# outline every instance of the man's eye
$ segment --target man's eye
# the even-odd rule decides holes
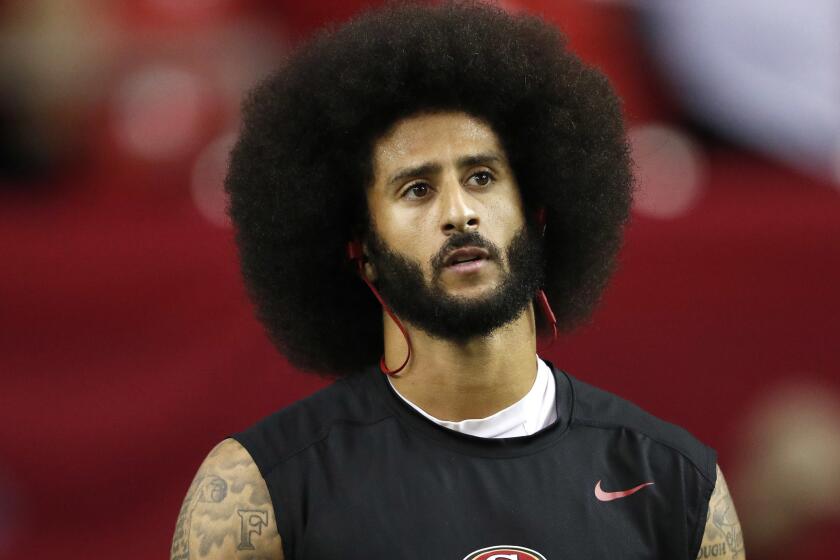
[[[421,198],[425,197],[428,193],[429,189],[429,185],[425,183],[417,183],[412,185],[405,191],[404,195],[412,199]]]
[[[485,186],[489,184],[494,178],[490,172],[485,171],[481,171],[474,174],[470,177],[470,180],[474,180],[474,184],[476,184],[479,186]]]

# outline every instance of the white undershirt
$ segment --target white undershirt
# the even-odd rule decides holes
[[[442,426],[462,433],[485,438],[504,438],[530,435],[552,424],[557,418],[555,405],[556,395],[555,379],[551,370],[546,363],[537,356],[537,374],[533,386],[522,399],[488,417],[479,419],[467,419],[457,422],[441,420],[430,415],[399,393],[389,378],[388,380],[397,395],[426,418]]]

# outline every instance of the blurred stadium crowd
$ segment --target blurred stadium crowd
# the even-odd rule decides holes
[[[342,22],[375,0],[6,0],[0,4],[0,534],[0,558],[84,558],[102,553],[128,560],[165,556],[183,495],[202,457],[217,441],[326,384],[294,371],[270,346],[255,319],[240,282],[222,186],[229,149],[236,135],[240,98],[259,78],[282,63],[284,54],[323,25]],[[840,0],[783,1],[661,0],[502,0],[501,8],[539,13],[565,31],[574,50],[607,73],[623,97],[640,188],[618,273],[591,325],[555,344],[546,357],[581,378],[631,399],[662,418],[680,424],[717,449],[740,515],[750,559],[835,559],[840,537],[840,158]]]

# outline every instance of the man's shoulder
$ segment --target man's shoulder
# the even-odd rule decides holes
[[[648,439],[652,444],[666,448],[685,457],[708,480],[715,481],[716,452],[682,427],[662,419],[647,411],[627,399],[566,374],[570,381],[574,397],[571,424],[606,430],[623,430],[631,432]]]
[[[386,415],[365,386],[364,372],[353,376],[339,379],[308,396],[278,410],[260,420],[246,429],[230,436],[246,448],[264,474],[278,464],[328,436],[333,427],[338,424],[363,425],[376,422]]]
[[[213,448],[201,464],[185,497],[177,522],[172,544],[170,559],[175,560],[185,560],[198,557],[211,559],[246,558],[242,550],[253,551],[247,558],[283,558],[282,545],[270,496],[265,483],[246,450],[232,439],[225,439]],[[246,521],[260,530],[244,531]]]

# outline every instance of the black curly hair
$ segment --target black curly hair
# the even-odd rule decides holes
[[[531,15],[513,15],[490,5],[473,2],[451,2],[440,5],[401,4],[368,12],[337,29],[325,30],[297,50],[279,71],[256,87],[245,100],[242,131],[232,153],[226,184],[244,278],[260,319],[279,350],[299,369],[328,376],[351,375],[377,363],[383,351],[382,308],[346,258],[346,242],[364,235],[369,222],[364,193],[372,181],[372,146],[400,119],[419,113],[446,110],[464,111],[489,123],[501,141],[516,176],[528,217],[538,208],[546,208],[544,290],[551,301],[560,330],[570,330],[589,317],[614,268],[632,197],[631,166],[619,101],[603,74],[583,64],[567,47],[565,39],[555,27]]]

